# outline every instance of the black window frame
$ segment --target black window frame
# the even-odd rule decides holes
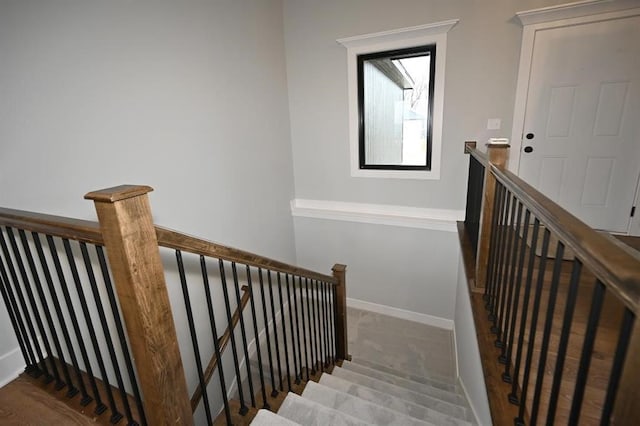
[[[362,170],[385,170],[430,171],[432,162],[433,117],[436,55],[436,43],[406,48],[381,51],[357,55],[357,83],[358,123],[359,167]],[[395,59],[401,59],[425,55],[429,53],[430,59],[430,70],[428,94],[428,114],[426,136],[426,160],[425,165],[370,164],[365,163],[365,147],[364,90],[364,62],[371,59],[387,58],[392,60]]]

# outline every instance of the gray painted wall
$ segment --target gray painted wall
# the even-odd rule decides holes
[[[295,261],[293,229],[288,200],[294,197],[283,37],[282,6],[280,0],[218,0],[214,2],[153,0],[90,2],[79,0],[1,0],[0,13],[0,205],[96,220],[92,203],[82,199],[85,192],[124,183],[149,184],[157,190],[150,195],[156,223],[287,261]],[[0,357],[16,345],[13,333],[1,333]]]

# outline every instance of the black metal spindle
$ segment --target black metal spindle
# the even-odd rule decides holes
[[[32,231],[33,239],[47,286],[58,322],[62,328],[63,339],[65,339],[66,325],[59,320],[62,316],[62,312],[54,285],[53,280],[44,251],[43,247],[38,234]],[[59,360],[61,368],[65,381],[56,384],[56,389],[60,390],[67,384],[68,390],[67,394],[70,398],[79,392],[75,387],[71,378],[60,340],[57,333],[55,325],[51,328],[52,336]]]
[[[524,426],[525,406],[526,396],[528,392],[529,378],[531,370],[537,327],[538,319],[546,269],[547,258],[549,246],[550,234],[549,230],[545,228],[539,264],[536,288],[529,332],[529,338],[525,363],[525,369],[523,375],[521,396],[518,416],[514,421],[515,426]]]
[[[632,311],[625,307],[621,326],[612,366],[603,408],[601,420],[601,426],[605,426],[609,425],[613,411],[621,376],[635,320],[635,316]]]
[[[202,399],[204,406],[205,415],[207,419],[207,424],[213,424],[213,419],[207,391],[207,384],[204,377],[203,368],[197,334],[193,317],[193,313],[192,309],[184,266],[181,251],[175,249],[175,253],[181,285],[187,318],[193,349],[196,366],[196,370],[200,387],[202,394]]]
[[[123,324],[120,315],[117,301],[102,246],[95,246],[99,262],[103,280],[106,290],[122,353],[124,357],[125,364],[134,395],[141,422],[144,426],[147,422],[142,403],[142,399],[137,382]],[[127,419],[130,424],[135,424],[132,414],[128,398],[121,375],[120,369],[116,367],[115,371],[122,403]],[[112,415],[110,422],[114,424],[118,422],[123,415],[117,412]],[[115,366],[118,365],[114,358],[111,359]]]
[[[91,324],[89,331],[94,351],[102,377],[102,381],[109,401],[110,407],[115,411],[115,403],[104,361],[92,320],[88,313],[84,313],[87,317],[87,324]],[[97,284],[91,261],[86,243],[80,241],[80,247],[91,290],[97,292]],[[94,412],[99,415],[106,411],[107,407],[102,401],[96,398],[96,406]],[[108,332],[101,317],[100,319],[105,337]],[[99,312],[102,311],[102,305],[97,306],[98,301],[96,299],[96,305]],[[83,306],[86,306],[86,298]]]
[[[14,331],[17,339],[20,350],[27,365],[30,364],[26,346],[23,337],[23,325],[16,316],[15,312],[16,308],[14,299],[10,298],[9,293],[10,289],[4,265],[0,257],[0,290]]]
[[[564,366],[571,329],[578,291],[578,287],[580,279],[582,267],[582,263],[578,259],[574,259],[572,272],[564,312],[563,324],[560,339],[558,347],[553,379],[547,414],[547,424],[553,423],[555,415],[563,373]]]
[[[286,371],[288,390],[291,391],[291,378],[290,369],[288,348],[286,330],[286,323],[284,309],[284,302],[281,283],[281,274],[279,271],[277,274],[277,282],[279,297],[280,306],[281,322],[282,331],[283,339],[284,352]]]
[[[229,297],[228,292],[225,269],[223,260],[219,258],[219,266],[221,282],[223,290],[227,319],[227,323],[230,329],[230,338],[235,372],[237,380],[239,381],[241,376],[234,332],[231,329],[233,323]],[[249,410],[244,401],[244,394],[241,383],[238,382],[238,391],[241,405],[239,413],[243,416],[247,414]],[[241,304],[238,302],[238,309],[241,309]]]
[[[336,340],[336,323],[335,321],[337,313],[336,301],[336,286],[330,283],[331,308],[329,316],[331,322],[330,326],[332,347],[331,353],[333,361],[333,364],[335,364],[337,357]]]
[[[319,284],[316,279],[314,288],[315,292],[314,302],[316,306],[316,318],[318,337],[319,348],[318,357],[318,361],[320,366],[320,370],[323,371],[325,370],[324,363],[322,359],[324,352],[323,331],[321,325],[321,312],[320,299]]]
[[[245,365],[247,373],[247,377],[250,393],[250,398],[252,407],[256,407],[255,394],[251,369],[250,360],[248,352],[248,344],[246,334],[246,329],[244,319],[244,311],[242,308],[242,303],[240,293],[240,289],[236,266],[236,262],[231,262],[233,282],[234,282],[234,287],[238,309],[240,324],[242,344],[245,360]],[[240,376],[238,376],[238,380],[240,380]]]
[[[225,378],[223,370],[222,360],[219,343],[215,318],[212,301],[212,297],[209,282],[205,256],[200,255],[200,259],[201,271],[206,298],[210,324],[214,347],[215,354],[217,361],[217,368],[219,375],[221,390],[226,421],[228,425],[232,425],[231,413],[227,393]]]
[[[47,234],[47,239],[51,255],[57,275],[60,286],[66,305],[67,311],[70,317],[71,323],[82,358],[86,364],[88,358],[81,333],[79,329],[77,317],[71,299],[68,286],[53,237]],[[68,331],[63,330],[70,354],[72,365],[75,371],[78,386],[82,397],[81,401],[81,405],[86,405],[92,401],[92,398],[88,395],[81,370]]]
[[[264,327],[266,338],[269,369],[271,380],[271,389],[272,387],[271,396],[275,398],[278,394],[276,387],[274,372],[272,350],[271,342],[270,337],[269,326],[266,302],[265,298],[264,285],[263,274],[261,268],[258,268],[258,272],[260,293],[262,305],[263,318],[264,322]]]
[[[329,336],[328,323],[328,313],[326,295],[326,285],[325,281],[320,283],[322,301],[323,315],[324,330],[325,342],[325,365],[328,369],[330,362]]]
[[[506,248],[505,240],[507,235],[509,208],[511,197],[507,190],[503,186],[501,197],[502,197],[501,206],[499,212],[499,221],[497,225],[498,231],[497,238],[496,250],[493,262],[492,274],[490,280],[492,284],[492,293],[488,305],[490,312],[488,318],[495,326],[497,315],[497,310],[499,303],[499,297],[501,289],[501,274]]]
[[[502,212],[502,195],[504,191],[504,187],[500,184],[496,182],[496,187],[493,206],[493,211],[490,235],[489,256],[488,254],[486,280],[484,293],[485,307],[490,310],[493,292],[493,272],[495,268],[498,249],[498,235],[500,231],[500,219]]]
[[[298,362],[300,374],[300,380],[302,380],[302,368],[303,370],[302,361],[302,353],[303,349],[300,338],[299,316],[298,301],[296,293],[296,289],[295,276],[291,275],[291,284],[293,295],[294,310],[294,314],[296,334],[297,347],[298,351]]]
[[[594,287],[591,306],[584,338],[580,361],[576,380],[568,425],[578,425],[579,418],[589,371],[598,326],[605,295],[605,286],[600,280],[596,280]]]
[[[271,271],[267,271],[267,276],[269,293],[270,297],[270,305],[271,311],[274,340],[275,349],[277,364],[278,374],[280,387],[280,391],[284,391],[283,378],[281,363],[279,344],[278,338],[277,327],[277,321],[274,303],[273,286],[271,274]]]
[[[531,411],[531,424],[536,424],[539,413],[539,407],[542,394],[542,387],[545,375],[545,370],[551,333],[559,283],[562,266],[564,251],[564,244],[559,240],[556,251],[551,286],[549,292],[549,297],[547,303],[547,313],[543,333],[538,366],[538,373],[535,386]]]
[[[95,332],[88,309],[82,285],[73,253],[68,239],[63,239],[63,243],[68,262],[80,304],[84,317],[87,329],[90,335],[90,339],[92,343],[96,340],[95,336]],[[104,406],[97,384],[84,342],[80,343],[81,352],[89,381],[93,394],[93,398],[96,402],[96,406]],[[74,327],[76,330],[76,337],[78,341],[83,340],[76,320]],[[95,348],[97,344],[93,346]]]
[[[9,242],[13,251],[16,265],[20,274],[29,305],[31,308],[31,313],[35,321],[38,330],[40,334],[40,338],[36,335],[33,343],[39,358],[38,366],[44,374],[47,383],[51,382],[53,378],[46,365],[46,357],[43,353],[40,347],[39,340],[42,339],[45,346],[45,353],[49,353],[49,349],[47,337],[41,318],[40,310],[38,309],[32,289],[31,281],[28,276],[26,270],[15,236],[11,227],[6,227],[7,234],[9,238]],[[25,310],[25,315],[29,314]],[[17,280],[15,285],[18,285]]]
[[[512,308],[513,298],[515,287],[516,266],[518,257],[518,246],[517,242],[520,237],[520,228],[522,216],[523,205],[517,201],[517,214],[515,222],[511,224],[510,229],[512,233],[512,245],[513,249],[511,255],[511,260],[505,283],[506,300],[502,307],[502,311],[500,315],[498,330],[499,328],[498,340],[502,341],[501,352],[498,362],[506,364],[507,360],[506,356],[508,337],[508,327]]]
[[[5,256],[5,261],[13,284],[13,288],[11,288],[10,282],[8,278],[6,280],[7,288],[11,289],[11,294],[15,293],[17,297],[17,302],[14,306],[16,316],[21,319],[18,321],[23,324],[22,330],[23,334],[23,338],[29,357],[25,360],[27,363],[26,371],[31,375],[38,378],[42,373],[38,367],[39,359],[42,360],[42,355],[37,344],[37,336],[31,319],[25,301],[12,260],[10,256],[9,250],[2,232],[0,232],[0,245]],[[21,309],[18,308],[18,303]]]
[[[515,236],[512,227],[515,221],[516,205],[516,198],[510,194],[506,204],[511,208],[510,212],[507,216],[505,224],[505,230],[506,246],[502,253],[499,265],[497,285],[498,285],[498,294],[494,311],[495,318],[493,322],[492,332],[496,334],[495,346],[501,348],[503,344],[501,339],[502,333],[501,325],[503,318],[508,287],[508,281],[507,277],[508,273],[509,258],[513,255],[512,250],[512,243]]]
[[[48,304],[45,298],[42,286],[34,259],[25,231],[21,229],[18,232],[29,267],[36,291],[49,329],[50,333],[55,333],[55,327],[52,320]],[[47,333],[42,330],[41,335],[50,363],[51,369],[53,374],[53,378],[58,385],[62,382],[53,355],[53,351]]]
[[[300,299],[301,315],[303,338],[303,344],[305,359],[306,376],[306,380],[309,381],[309,352],[307,344],[306,326],[305,321],[304,299],[303,290],[302,277],[299,277],[298,284],[300,291]]]
[[[465,228],[467,229],[474,251],[477,249],[481,211],[484,177],[484,167],[476,158],[471,155],[470,157],[467,192],[467,199],[465,215]]]
[[[292,353],[294,366],[295,382],[296,384],[300,384],[301,379],[300,375],[300,371],[298,367],[298,362],[296,352],[297,345],[296,344],[294,329],[293,308],[293,304],[291,299],[289,279],[289,274],[285,274],[285,282],[286,286],[287,300],[289,315],[289,322],[290,330],[292,345]]]
[[[308,278],[305,278],[305,289],[307,304],[307,319],[309,330],[309,342],[311,357],[311,372],[315,377],[316,371],[316,361],[317,357],[315,352],[317,345],[314,346],[314,333],[315,327],[313,323],[312,317],[312,313],[313,303],[309,293],[309,282]]]
[[[253,285],[252,283],[250,267],[246,265],[247,282],[248,284],[253,325],[254,336],[258,361],[258,369],[263,400],[263,408],[269,409],[270,407],[267,399],[261,352],[256,313],[255,303],[253,295]]]
[[[519,404],[518,393],[518,385],[524,342],[526,327],[526,322],[528,317],[529,305],[536,254],[540,224],[539,220],[535,218],[534,223],[527,269],[527,274],[523,299],[523,303],[521,315],[518,341],[513,374],[512,379],[512,390],[508,397],[509,401],[514,404]]]

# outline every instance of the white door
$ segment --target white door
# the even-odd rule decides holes
[[[623,18],[536,31],[532,58],[518,175],[593,228],[624,233],[628,231],[640,167],[640,16]]]

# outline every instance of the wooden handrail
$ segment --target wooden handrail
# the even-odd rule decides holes
[[[489,163],[488,171],[513,194],[553,233],[568,247],[572,249],[578,258],[591,269],[595,276],[611,289],[616,296],[637,315],[640,304],[640,263],[637,258],[619,246],[611,236],[596,231],[591,228],[517,176],[508,170],[503,170]],[[472,149],[471,154],[478,158],[477,152]]]
[[[163,247],[215,258],[282,273],[299,276],[306,278],[327,282],[335,285],[338,284],[338,279],[334,277],[291,265],[259,255],[215,243],[165,228],[156,226],[156,232],[159,245]]]
[[[104,244],[101,231],[98,222],[77,219],[39,213],[0,207],[0,225],[13,227],[30,231],[41,233],[72,240],[77,240],[93,244],[100,245]]]

